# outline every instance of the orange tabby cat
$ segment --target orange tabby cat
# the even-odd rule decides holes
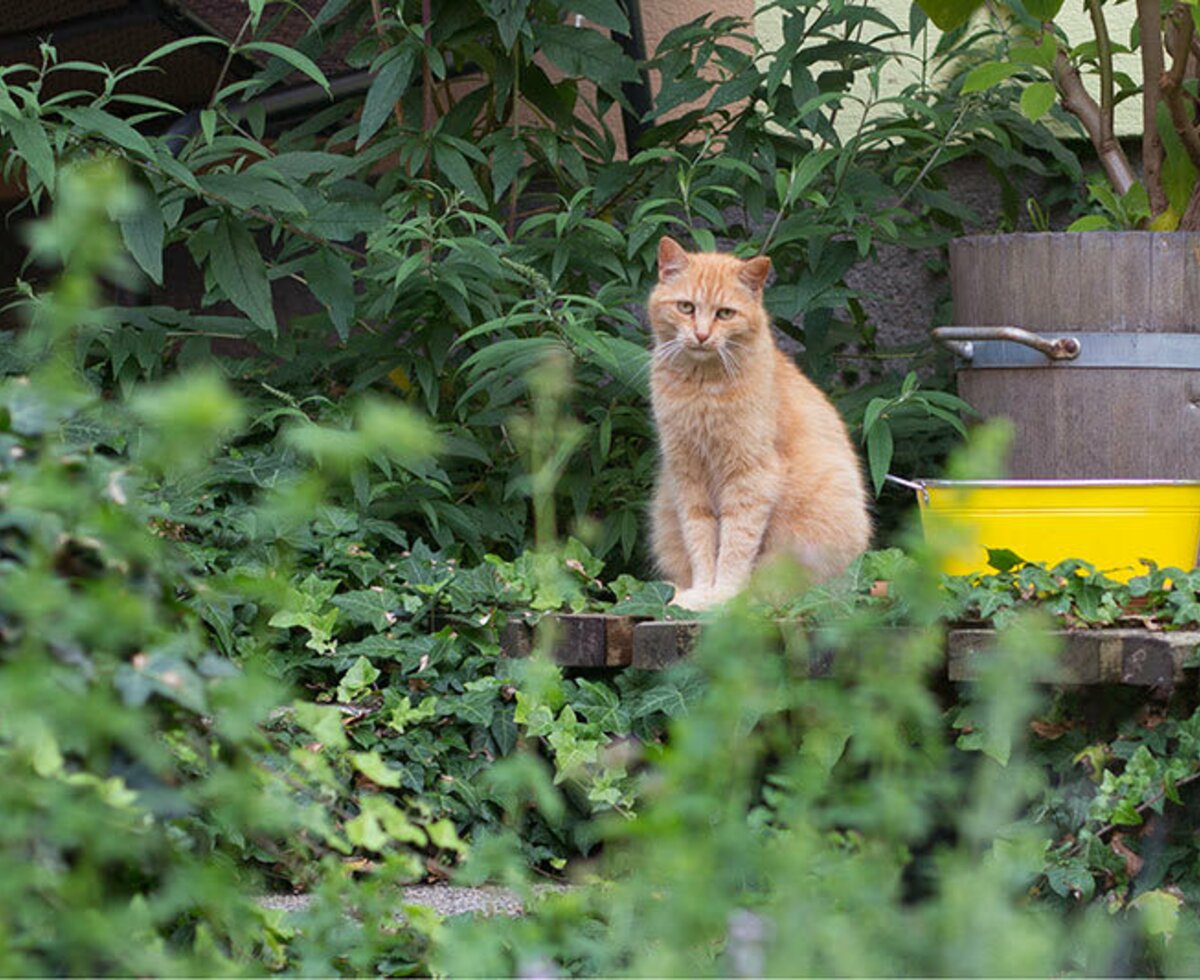
[[[689,253],[668,236],[658,246],[658,282],[649,297],[649,317],[655,340],[651,378],[652,405],[660,439],[661,463],[652,516],[652,550],[661,570],[676,586],[675,604],[697,610],[724,600],[744,587],[755,564],[766,554],[784,552],[794,555],[818,581],[835,575],[868,546],[871,528],[860,465],[839,412],[774,344],[769,317],[762,304],[762,290],[771,267],[766,256],[743,261],[725,253]]]

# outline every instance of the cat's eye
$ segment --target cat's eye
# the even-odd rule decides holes
[[[693,303],[689,301],[677,301],[677,307],[682,314],[689,315],[694,314],[695,307]]]
[[[726,320],[730,319],[734,316],[736,311],[731,308],[719,308],[716,312],[716,318],[722,320]]]

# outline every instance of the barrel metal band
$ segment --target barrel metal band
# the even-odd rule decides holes
[[[1019,344],[1002,341],[973,341],[971,360],[957,359],[958,369],[1037,368],[1047,370],[1074,370],[1084,368],[1127,368],[1200,370],[1200,333],[1081,333],[1070,329],[1070,334],[1080,340],[1080,352],[1073,360],[1052,361],[1037,351]]]

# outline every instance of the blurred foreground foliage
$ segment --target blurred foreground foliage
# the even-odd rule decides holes
[[[1081,627],[1138,619],[1167,629],[1197,622],[1199,580],[1169,568],[1119,586],[1088,569],[1013,565],[988,578],[940,582],[919,547],[870,553],[839,582],[779,606],[778,591],[752,596],[712,622],[694,659],[666,672],[567,676],[544,657],[502,658],[498,631],[513,613],[582,610],[672,616],[669,587],[632,576],[650,464],[636,318],[659,230],[765,248],[782,273],[769,301],[815,378],[835,390],[881,466],[896,453],[931,462],[957,429],[957,416],[905,375],[843,365],[847,343],[880,354],[846,273],[880,243],[938,241],[964,217],[939,185],[938,162],[964,152],[977,127],[999,166],[1022,146],[1021,123],[970,115],[921,83],[892,101],[878,97],[884,49],[857,28],[900,31],[869,5],[784,4],[789,72],[747,58],[733,22],[687,24],[654,57],[666,93],[633,160],[620,158],[604,120],[633,67],[598,30],[560,28],[558,4],[450,4],[427,41],[403,3],[353,53],[378,74],[359,104],[335,103],[281,135],[247,102],[292,69],[322,79],[311,56],[371,14],[370,5],[334,0],[295,50],[241,45],[270,58],[256,78],[229,83],[184,138],[155,136],[174,111],[121,90],[123,73],[103,69],[104,93],[46,94],[57,56],[0,74],[0,122],[8,170],[29,189],[31,264],[15,292],[29,326],[0,337],[0,972],[7,974],[614,974],[1195,972],[1196,840],[1186,806],[1200,763],[1194,704],[1115,704],[1105,714],[1041,700],[1028,681],[1051,654],[1033,616],[1048,610]],[[509,884],[530,903],[521,920],[444,922],[403,902],[404,883],[447,880]],[[945,618],[993,622],[1008,629],[993,671],[958,701],[938,680]],[[219,314],[155,305],[145,281],[162,282],[168,247],[185,248]],[[425,134],[418,76],[469,59],[485,80]],[[839,653],[831,679],[808,680],[809,640],[772,625],[779,612],[806,621]],[[287,283],[309,290],[317,305],[280,325],[271,299]],[[270,912],[256,898],[295,887],[314,896],[305,912]],[[855,138],[839,137],[831,115],[853,102],[865,111]],[[593,22],[619,30],[616,4],[587,3]],[[569,77],[552,85],[532,58],[539,49]],[[594,119],[581,114],[585,77],[598,84]],[[765,116],[737,108],[749,93],[765,95]],[[579,886],[547,897],[534,884],[550,879]],[[251,3],[254,28],[273,4]]]

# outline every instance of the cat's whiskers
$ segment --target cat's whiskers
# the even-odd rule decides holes
[[[680,338],[676,337],[661,343],[655,347],[652,353],[652,358],[654,362],[667,364],[683,351],[683,343]]]
[[[727,375],[731,377],[742,372],[744,358],[740,354],[750,349],[744,344],[734,339],[727,339],[718,349],[721,362]]]

